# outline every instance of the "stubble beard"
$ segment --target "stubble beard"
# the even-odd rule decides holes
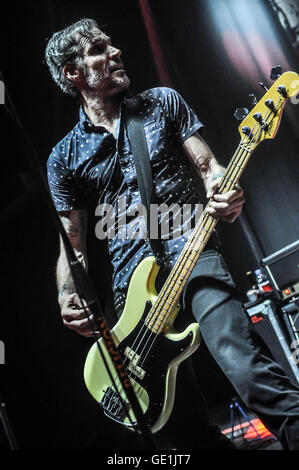
[[[121,72],[117,72],[117,74],[108,74],[104,76],[97,70],[85,70],[85,76],[86,82],[90,90],[106,90],[109,94],[113,94],[116,92],[120,92],[126,90],[130,85],[130,80],[125,71]]]

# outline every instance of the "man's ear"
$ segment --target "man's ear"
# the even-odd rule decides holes
[[[63,68],[63,72],[64,74],[69,80],[73,82],[77,82],[81,80],[81,73],[74,65],[66,64]]]

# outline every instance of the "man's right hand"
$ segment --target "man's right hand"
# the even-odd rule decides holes
[[[75,291],[75,287],[70,270],[67,256],[66,256],[64,244],[60,236],[60,253],[57,265],[57,286],[59,293],[58,301],[61,308],[61,313],[64,325],[82,335],[90,337],[93,336],[90,323],[93,319],[90,311],[87,307],[85,311],[78,295]],[[77,258],[81,262],[85,269],[87,269],[86,244],[87,211],[83,210],[66,211],[60,214],[62,223],[69,238]],[[83,305],[86,306],[86,302],[84,300]]]
[[[93,316],[90,311],[85,301],[83,299],[83,305],[86,306],[86,312],[82,305],[80,299],[77,293],[65,294],[60,295],[58,300],[61,308],[61,313],[64,325],[82,335],[88,337],[92,337],[93,335],[92,330],[91,332],[90,322],[93,322]],[[98,331],[95,332],[98,334]]]

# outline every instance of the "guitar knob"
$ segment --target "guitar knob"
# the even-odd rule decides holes
[[[282,71],[282,67],[279,65],[276,66],[271,69],[270,77],[272,81],[276,80],[280,75],[281,77]]]
[[[237,108],[234,113],[235,120],[236,119],[242,121],[248,114],[249,112],[247,108]]]

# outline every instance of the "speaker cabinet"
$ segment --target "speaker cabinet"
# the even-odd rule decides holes
[[[299,383],[299,369],[295,359],[294,350],[291,349],[291,345],[284,327],[279,318],[279,309],[273,301],[268,299],[266,300],[244,305],[245,309],[256,332],[262,339],[267,346],[275,360],[289,377]]]

